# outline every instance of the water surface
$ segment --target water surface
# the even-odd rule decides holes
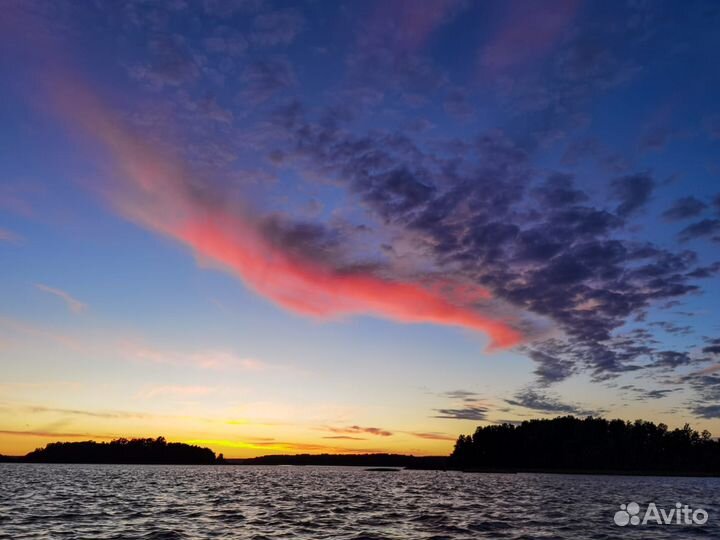
[[[720,538],[720,479],[519,474],[472,474],[432,471],[371,472],[358,468],[328,467],[75,465],[0,464],[0,539],[50,538],[141,539],[377,539],[492,539],[551,538],[572,540],[586,538]],[[669,510],[678,502],[709,511],[709,520],[704,526],[656,525],[618,527],[612,520],[621,503],[638,502],[644,508],[650,501]]]

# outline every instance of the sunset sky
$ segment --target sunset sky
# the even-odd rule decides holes
[[[489,423],[568,414],[651,420],[720,433],[720,32],[720,4],[714,1],[646,2],[392,0],[283,2],[277,0],[61,1],[9,0],[0,11],[0,454],[22,454],[52,441],[151,436],[201,444],[231,457],[284,453],[354,452],[449,453],[457,436]]]

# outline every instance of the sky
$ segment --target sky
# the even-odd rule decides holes
[[[105,2],[14,0],[3,2],[0,34],[0,454],[22,454],[53,441],[159,436],[209,447],[231,458],[278,453],[393,452],[426,455],[450,453],[456,437],[480,425],[570,414],[648,420],[720,433],[720,257],[720,103],[720,5],[711,1],[666,2],[389,0],[375,1],[186,0]]]

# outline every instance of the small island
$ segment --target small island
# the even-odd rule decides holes
[[[172,442],[168,443],[164,437],[127,439],[121,438],[107,442],[86,441],[82,442],[57,442],[48,444],[45,448],[34,450],[20,460],[27,462],[40,463],[139,464],[195,464],[209,465],[223,462],[222,455],[217,456],[211,449],[183,443]]]

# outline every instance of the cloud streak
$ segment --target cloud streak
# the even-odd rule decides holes
[[[54,296],[64,301],[70,311],[76,314],[79,314],[87,309],[87,304],[79,300],[67,292],[58,288],[54,288],[44,284],[39,283],[34,286],[39,290]]]
[[[201,184],[182,160],[168,156],[128,128],[87,89],[63,76],[55,86],[55,104],[62,117],[86,136],[100,142],[109,153],[114,163],[117,182],[105,193],[118,212],[138,224],[169,237],[191,248],[199,258],[213,262],[241,279],[248,287],[282,307],[296,313],[324,319],[343,316],[368,314],[405,323],[427,323],[460,327],[487,334],[493,347],[512,347],[521,341],[520,333],[506,322],[481,313],[473,306],[457,302],[442,293],[443,288],[470,289],[470,297],[487,296],[487,292],[479,287],[460,283],[432,282],[405,280],[354,268],[337,267],[330,263],[307,258],[297,251],[291,252],[267,236],[267,220],[254,214],[241,202],[230,204],[222,201],[226,196],[207,183]]]

